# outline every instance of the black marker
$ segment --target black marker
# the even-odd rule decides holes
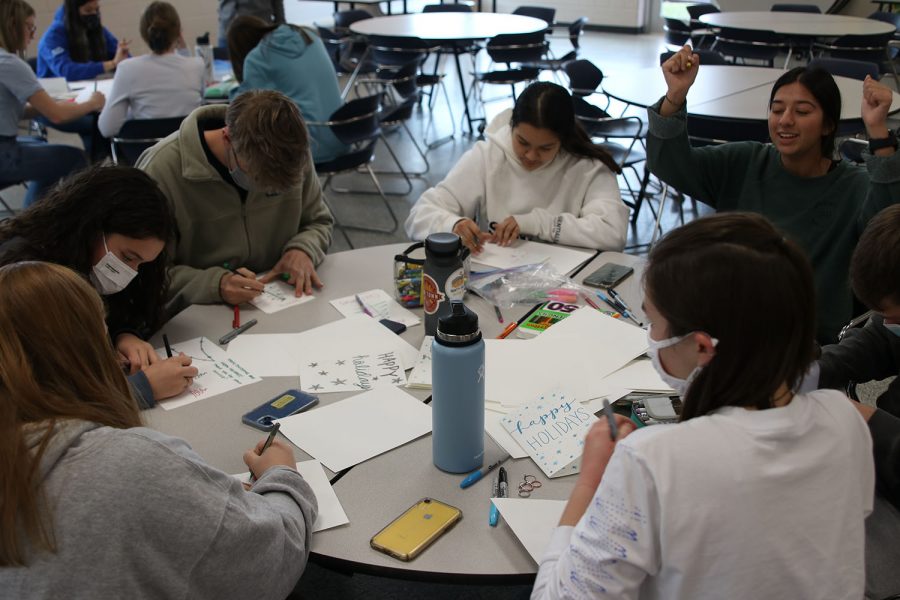
[[[166,334],[163,334],[162,336],[165,347],[166,353],[168,358],[172,358],[173,356],[172,350],[168,339]]]

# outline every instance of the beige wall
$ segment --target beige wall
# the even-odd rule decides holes
[[[140,37],[138,26],[141,11],[151,0],[101,0],[102,22],[119,39],[125,38],[132,41],[132,53],[136,55],[146,53],[147,49]],[[179,12],[186,41],[191,48],[197,36],[209,30],[213,43],[216,43],[218,32],[217,10],[218,0],[168,0]],[[285,9],[288,21],[298,23],[324,22],[329,20],[333,11],[333,4],[329,2],[303,2],[296,0],[285,0]],[[27,0],[35,8],[37,19],[37,31],[35,40],[29,48],[28,55],[33,56],[37,54],[37,41],[52,21],[54,13],[61,4],[61,0]]]

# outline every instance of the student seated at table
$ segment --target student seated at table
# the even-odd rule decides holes
[[[313,168],[307,131],[295,103],[276,91],[253,90],[241,94],[227,106],[217,105],[198,108],[185,119],[179,131],[142,153],[137,166],[154,178],[173,205],[180,236],[170,244],[169,252],[174,264],[170,269],[169,313],[177,311],[189,304],[225,302],[231,304],[245,303],[262,293],[264,284],[285,274],[298,295],[311,294],[314,287],[322,287],[315,268],[323,260],[331,239],[333,219],[323,200],[320,184]],[[270,272],[258,281],[254,271]]]
[[[621,170],[608,153],[593,143],[577,121],[569,92],[562,87],[548,82],[531,83],[520,95],[513,109],[502,112],[492,120],[485,132],[487,139],[479,142],[463,155],[441,183],[425,191],[410,211],[404,228],[411,239],[420,240],[435,232],[451,231],[460,236],[464,245],[477,255],[487,241],[507,246],[523,235],[549,242],[605,250],[621,250],[625,244],[629,212],[621,199],[616,176]]]
[[[99,130],[107,139],[116,135],[125,121],[131,119],[155,119],[185,116],[200,105],[202,100],[204,70],[203,63],[198,57],[182,56],[175,51],[184,45],[179,14],[169,2],[153,2],[145,8],[140,20],[140,35],[151,50],[151,54],[125,60],[117,68],[109,97],[98,121]]]
[[[256,479],[247,492],[237,479],[205,463],[185,441],[145,428],[112,349],[105,342],[104,308],[97,294],[81,276],[57,264],[25,262],[0,267],[0,405],[0,454],[0,479],[4,482],[0,505],[0,588],[8,598],[252,598],[280,600],[289,594],[306,566],[317,505],[313,491],[296,470],[292,447],[277,440],[262,453],[263,440],[242,455]]]
[[[129,57],[128,40],[119,40],[102,25],[101,21],[99,0],[64,0],[64,4],[57,9],[53,21],[42,37],[39,43],[37,62],[37,73],[39,77],[63,77],[68,81],[77,81],[94,79],[100,75],[114,71],[121,62]]]
[[[682,396],[683,406],[679,424],[649,426],[636,431],[626,418],[618,418],[619,436],[615,442],[605,418],[593,425],[585,441],[580,474],[539,569],[532,598],[862,598],[864,583],[864,519],[872,509],[874,479],[871,442],[865,423],[846,396],[836,390],[792,393],[813,360],[815,343],[813,271],[801,249],[759,214],[733,213],[699,219],[671,232],[652,250],[645,270],[644,309],[651,324],[648,333],[651,360],[660,376]]]
[[[62,177],[85,166],[87,162],[83,152],[75,147],[58,144],[49,144],[34,138],[17,138],[19,119],[44,114],[53,124],[74,120],[103,107],[104,99],[102,94],[94,93],[87,102],[77,103],[53,100],[43,88],[29,65],[16,54],[24,53],[33,36],[35,29],[35,13],[33,8],[22,0],[6,0],[0,4],[0,183],[7,185],[22,181],[29,182],[24,202],[26,207],[31,205]]]
[[[233,21],[240,16],[250,16],[258,18],[267,23],[281,24],[285,22],[284,0],[218,0],[218,17],[219,25],[218,38],[219,46],[227,48],[227,33]]]
[[[319,36],[312,29],[284,24],[280,25],[268,23],[256,17],[241,16],[234,19],[228,30],[228,50],[234,74],[240,85],[231,92],[232,97],[251,89],[270,89],[282,92],[297,104],[305,121],[322,122],[328,121],[331,114],[343,104],[334,67]],[[349,148],[337,139],[328,127],[309,127],[311,150],[315,162],[329,161],[347,152]]]
[[[845,389],[850,382],[863,383],[895,377],[900,373],[900,283],[897,278],[900,268],[900,204],[885,209],[872,219],[861,236],[852,257],[850,277],[853,292],[875,313],[862,328],[850,329],[839,343],[823,347],[819,362],[818,387]],[[900,380],[894,379],[877,399],[877,409],[860,403],[855,406],[867,421],[873,441],[877,489],[875,509],[867,521],[867,597],[884,598],[900,590],[900,575],[895,567],[900,563],[900,485]]]
[[[848,280],[850,255],[867,221],[882,208],[900,199],[900,156],[894,152],[898,142],[885,123],[892,100],[891,89],[869,78],[863,84],[862,118],[872,145],[864,168],[833,159],[835,136],[841,112],[841,94],[832,76],[823,70],[798,67],[785,73],[775,82],[770,96],[768,123],[771,145],[748,141],[693,148],[689,142],[686,125],[688,93],[700,70],[699,57],[686,46],[661,65],[668,89],[664,97],[649,109],[648,166],[654,174],[682,192],[721,210],[753,211],[765,215],[800,245],[812,262],[815,277],[818,313],[817,338],[821,344],[833,342],[842,326],[852,318],[854,311]]]
[[[190,358],[182,355],[163,360],[145,339],[161,326],[161,310],[166,294],[166,241],[174,236],[174,219],[165,196],[148,176],[134,167],[92,167],[64,181],[41,202],[11,219],[0,222],[0,265],[30,260],[54,262],[70,268],[92,283],[104,300],[109,338],[129,373],[129,381],[141,406],[147,408],[154,406],[156,401],[183,393],[197,373]]]

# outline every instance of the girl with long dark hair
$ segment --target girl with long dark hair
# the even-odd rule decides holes
[[[180,394],[197,374],[188,357],[177,356],[163,361],[144,339],[157,330],[162,322],[162,308],[167,292],[167,244],[175,236],[175,222],[167,200],[155,182],[138,169],[127,167],[93,167],[62,182],[42,201],[15,217],[0,223],[0,265],[32,259],[53,262],[70,268],[91,282],[104,299],[107,309],[106,320],[110,339],[128,370],[139,401],[146,407],[153,406],[157,400]]]
[[[453,231],[472,252],[478,254],[486,241],[508,246],[521,234],[550,242],[606,250],[621,250],[625,242],[629,211],[621,200],[616,175],[621,169],[604,149],[591,141],[576,119],[571,97],[563,87],[547,82],[532,84],[521,93],[513,109],[497,116],[486,129],[487,140],[479,142],[461,158],[443,181],[423,194],[412,209],[405,225],[407,234],[413,239],[423,239],[432,232]],[[493,223],[493,234],[487,231]]]

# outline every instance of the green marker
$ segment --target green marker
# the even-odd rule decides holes
[[[290,274],[285,272],[286,273],[281,273],[280,277],[283,281],[287,282],[290,280],[291,276]]]

